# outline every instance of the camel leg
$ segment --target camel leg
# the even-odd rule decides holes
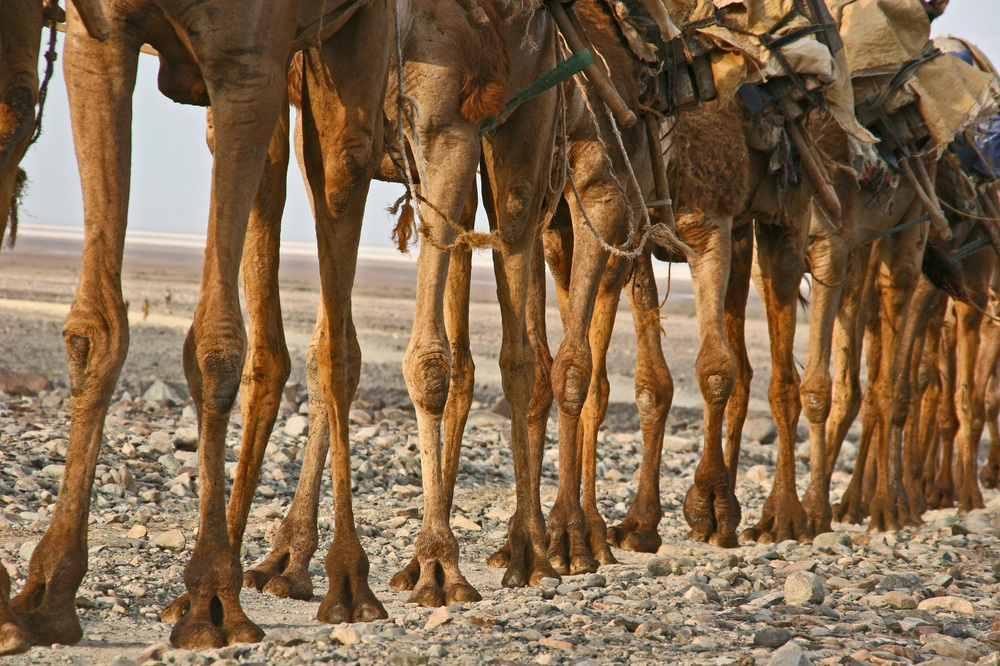
[[[329,417],[319,384],[317,351],[322,330],[322,305],[320,303],[316,326],[307,349],[306,373],[310,413],[310,423],[302,467],[292,503],[275,536],[273,547],[264,561],[244,573],[244,585],[276,596],[304,600],[312,599],[313,593],[309,564],[319,542],[317,522],[322,479],[330,444]],[[294,142],[297,159],[304,181],[308,183],[302,137],[302,113],[296,115]],[[244,424],[248,423],[246,411],[253,415],[254,411],[244,404]],[[315,206],[311,188],[306,189],[311,204]],[[251,331],[251,355],[253,346],[253,331]]]
[[[987,461],[980,474],[980,479],[984,487],[994,489],[1000,485],[1000,373],[994,372],[987,380],[985,403],[985,417],[990,436],[990,446]],[[1000,328],[993,322],[989,320],[983,323],[984,331],[984,339],[987,335],[994,336],[1000,335]]]
[[[864,299],[866,267],[871,253],[869,247],[867,252],[856,250],[849,254],[846,278],[834,323],[832,342],[833,384],[831,405],[826,430],[827,439],[826,450],[827,454],[826,471],[828,477],[832,476],[843,443],[850,427],[860,412],[862,400],[860,374],[862,343],[865,328]]]
[[[248,351],[241,382],[241,411],[244,425],[240,458],[227,511],[227,520],[230,545],[236,553],[240,551],[247,520],[259,479],[263,458],[281,401],[281,392],[290,373],[290,361],[284,337],[277,277],[281,213],[284,206],[288,155],[288,130],[289,114],[286,104],[272,136],[263,177],[251,212],[243,253],[242,274],[249,318]],[[190,596],[186,592],[165,606],[160,615],[161,620],[174,625],[190,609]],[[214,124],[210,108],[208,114],[208,142],[214,152]],[[203,407],[203,395],[196,397],[196,409],[200,415]],[[297,598],[311,599],[312,590],[310,585],[306,597],[302,591]]]
[[[937,358],[944,313],[948,299],[945,294],[940,294],[928,328],[920,369],[921,379],[926,385],[921,401],[918,429],[918,442],[923,458],[920,483],[927,508],[937,508],[928,505],[938,467],[938,451],[939,431],[937,421],[938,402],[941,396],[940,376]]]
[[[31,556],[27,580],[21,592],[2,610],[1,649],[5,655],[24,651],[33,645],[74,644],[84,635],[75,610],[75,593],[87,569],[87,527],[93,481],[100,450],[105,416],[127,352],[129,333],[120,280],[129,186],[131,91],[134,84],[139,44],[117,32],[103,45],[89,38],[79,21],[71,23],[64,55],[77,155],[89,167],[81,170],[85,216],[84,252],[79,286],[64,327],[72,402],[69,451],[54,513],[49,527]],[[5,571],[0,589],[4,607],[10,591]],[[108,136],[121,137],[109,142]]]
[[[450,346],[452,363],[448,395],[443,416],[442,471],[449,516],[452,508],[463,435],[474,392],[475,367],[471,352],[469,329],[469,311],[472,253],[470,249],[462,247],[452,249],[445,290],[444,314],[446,331]],[[420,563],[414,556],[405,568],[394,575],[389,586],[399,590],[413,590],[419,578]],[[473,229],[478,202],[475,190],[471,190],[466,202],[461,221],[462,228],[468,230]]]
[[[724,330],[735,359],[735,379],[733,392],[727,404],[725,412],[726,430],[726,466],[729,473],[731,487],[735,489],[738,473],[738,466],[742,441],[742,432],[749,406],[750,388],[753,372],[747,353],[745,333],[746,308],[750,285],[753,260],[753,223],[746,223],[733,230],[732,265],[726,297],[724,316]]]
[[[815,537],[797,493],[795,467],[795,441],[797,424],[801,410],[799,395],[799,378],[794,364],[793,347],[799,286],[803,273],[807,231],[801,224],[784,227],[758,223],[756,229],[759,275],[755,275],[758,291],[762,296],[767,316],[772,362],[772,374],[769,393],[772,414],[778,433],[778,456],[772,489],[763,507],[760,521],[742,534],[742,538],[768,542],[778,542],[790,539],[806,541]]]
[[[528,407],[527,422],[531,477],[535,496],[539,495],[541,470],[548,419],[553,401],[550,373],[553,360],[548,345],[546,326],[546,259],[540,238],[533,253],[527,308],[527,322],[528,334],[535,361],[535,372],[534,391]],[[509,537],[504,545],[488,557],[487,564],[496,568],[508,568],[511,556],[511,547]]]
[[[588,393],[580,418],[578,437],[583,486],[582,501],[586,524],[586,538],[594,558],[602,564],[618,564],[609,547],[607,526],[597,507],[596,479],[597,440],[600,427],[606,416],[609,402],[610,392],[607,370],[607,356],[619,304],[622,287],[631,271],[633,262],[619,257],[611,257],[602,275],[590,327],[590,349],[593,366]],[[659,467],[658,451],[652,451],[656,454],[655,469]],[[659,509],[658,492],[655,496],[655,510]],[[653,525],[654,534],[659,521],[658,515]],[[639,499],[637,494],[637,500],[649,503],[649,499]],[[662,443],[662,432],[658,442]]]
[[[878,468],[875,492],[869,505],[871,516],[869,531],[899,530],[904,526],[919,523],[919,517],[912,514],[903,480],[902,435],[910,399],[909,370],[913,341],[923,319],[927,319],[933,288],[918,289],[926,232],[924,228],[916,227],[896,234],[892,243],[879,243],[881,264],[879,276],[881,310],[879,316],[883,319],[881,365],[877,386],[880,427],[878,443]],[[912,205],[905,219],[917,215]],[[917,305],[914,295],[918,290],[921,305]]]
[[[844,298],[848,307],[854,306],[855,321],[840,319],[834,331],[841,333],[836,340],[847,344],[839,348],[837,371],[839,379],[838,384],[847,388],[844,402],[834,402],[844,407],[833,416],[849,416],[854,386],[860,386],[860,364],[862,347],[867,351],[867,384],[859,408],[862,424],[862,433],[858,443],[858,451],[851,479],[838,504],[833,507],[833,519],[838,522],[861,524],[867,515],[867,505],[863,501],[865,473],[869,466],[872,442],[879,432],[875,387],[879,373],[881,350],[881,320],[877,315],[876,306],[877,287],[876,283],[878,259],[876,253],[871,252],[864,275],[851,293],[852,298]],[[840,427],[831,427],[827,432],[846,433],[853,418],[846,422],[837,421]],[[843,441],[842,437],[834,441],[837,451]],[[863,346],[857,342],[863,340]]]
[[[660,499],[660,474],[662,445],[673,394],[673,381],[662,350],[658,295],[649,251],[637,258],[625,290],[631,307],[636,334],[637,352],[635,385],[637,405],[643,438],[643,453],[638,490],[621,523],[608,529],[608,542],[617,547],[637,552],[657,552],[662,542],[657,529],[663,514]]]
[[[504,587],[535,585],[544,577],[559,577],[546,555],[547,539],[536,478],[540,467],[540,450],[532,451],[533,442],[529,442],[528,414],[535,392],[535,354],[528,336],[527,318],[530,275],[539,265],[532,260],[539,236],[552,156],[536,149],[554,139],[556,95],[547,93],[534,98],[520,107],[483,145],[484,204],[499,242],[493,253],[498,298],[502,319],[502,338],[500,364],[505,396],[511,408],[511,443],[516,483],[516,509],[509,525],[510,561],[502,579]],[[553,62],[551,32],[540,41],[544,63]]]
[[[725,336],[723,314],[732,256],[732,217],[698,220],[682,215],[677,218],[679,236],[698,254],[690,263],[699,326],[700,348],[696,363],[696,371],[705,406],[705,447],[695,472],[694,483],[685,497],[684,516],[690,527],[689,538],[710,543],[722,547],[738,546],[736,531],[742,515],[725,462],[722,444],[722,419],[735,379],[734,359]]]
[[[955,313],[953,306],[949,300],[941,329],[938,356],[938,364],[940,380],[940,397],[936,416],[941,442],[941,455],[932,491],[927,496],[928,505],[932,508],[946,508],[954,505],[954,493],[953,464],[954,444],[958,429],[958,422],[955,406],[955,382],[956,360],[955,351],[957,346]]]

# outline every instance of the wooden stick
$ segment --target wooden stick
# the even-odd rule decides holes
[[[806,138],[803,130],[798,122],[787,122],[786,126],[802,161],[803,167],[814,184],[821,204],[831,216],[832,221],[840,221],[842,214],[842,207],[830,177],[818,155],[814,152],[814,148],[810,140]]]
[[[658,120],[651,113],[645,113],[643,117],[651,159],[656,197],[656,206],[651,206],[662,210],[662,220],[672,230],[676,230],[676,226],[666,171],[666,165],[660,140]],[[653,202],[647,202],[648,205]]]
[[[99,41],[103,42],[110,36],[111,28],[109,23],[104,13],[99,0],[73,0],[79,14],[83,23],[91,37]]]
[[[899,165],[918,198],[931,218],[932,223],[943,240],[948,241],[952,239],[952,233],[947,221],[936,201],[936,196],[933,200],[924,187],[930,185],[929,180],[925,183],[918,179],[910,163],[911,159],[919,161],[914,158],[902,157],[899,161]]]
[[[584,74],[599,96],[608,106],[619,124],[626,129],[634,125],[637,119],[636,115],[627,105],[618,93],[609,77],[605,73],[597,64],[600,59],[596,49],[585,36],[585,32],[578,29],[578,20],[572,9],[567,13],[560,0],[547,0],[546,4],[564,38],[569,46],[571,51],[575,52],[585,48],[591,52],[596,62],[584,68]]]

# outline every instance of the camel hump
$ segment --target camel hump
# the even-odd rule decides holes
[[[463,117],[470,122],[478,124],[499,113],[504,107],[509,96],[511,62],[507,44],[505,23],[500,16],[495,5],[496,0],[480,0],[479,6],[485,13],[489,21],[486,25],[473,31],[471,37],[477,41],[472,51],[475,58],[469,64],[469,70],[463,82],[461,93],[460,111]]]

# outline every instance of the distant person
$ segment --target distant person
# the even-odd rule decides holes
[[[144,299],[142,308],[143,310],[143,319],[144,321],[148,318],[150,309],[150,304],[148,299]]]
[[[168,287],[165,292],[164,299],[165,308],[168,313],[170,312],[170,308],[172,299],[172,295],[170,290]]]

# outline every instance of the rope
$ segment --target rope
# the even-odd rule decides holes
[[[48,49],[45,54],[46,70],[38,94],[38,109],[36,117],[34,130],[26,149],[35,143],[41,135],[43,112],[47,96],[48,87],[54,71],[54,66],[58,56],[56,48],[56,22],[55,15],[58,9],[57,4],[53,3],[51,10],[50,21],[49,25],[50,29]]]
[[[943,200],[941,200],[939,195],[939,203],[945,208],[950,211],[976,221],[989,222],[995,222],[1000,223],[1000,218],[974,215],[957,209],[954,207],[948,204]]]

